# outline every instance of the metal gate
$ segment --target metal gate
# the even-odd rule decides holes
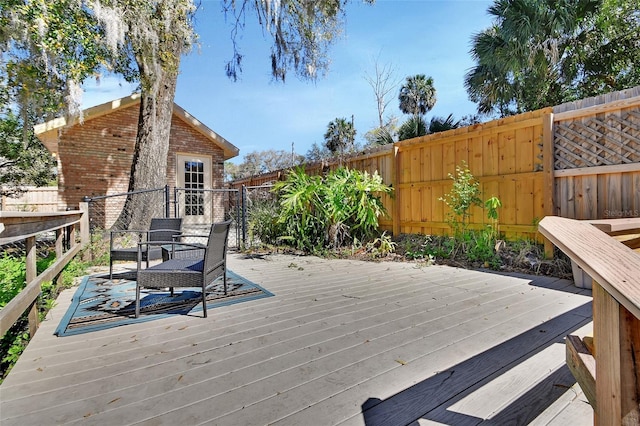
[[[212,222],[227,220],[233,220],[228,246],[232,248],[240,248],[242,239],[241,222],[240,191],[235,189],[196,189],[174,188],[172,201],[169,186],[162,188],[136,191],[103,196],[87,197],[82,200],[89,203],[89,216],[91,233],[108,239],[108,232],[112,227],[121,214],[127,215],[131,212],[123,212],[123,207],[128,196],[133,198],[132,207],[141,203],[152,207],[155,217],[183,217],[183,233],[188,234],[207,235]]]
[[[258,238],[250,232],[250,223],[252,219],[252,209],[263,203],[272,203],[276,202],[277,197],[272,190],[274,183],[267,183],[259,186],[242,186],[242,210],[241,215],[242,227],[242,246],[248,248],[261,243]]]
[[[207,234],[212,223],[228,220],[233,221],[228,244],[229,248],[240,248],[242,231],[240,191],[235,189],[209,189],[175,188],[173,200],[174,206],[173,217],[183,218],[183,233],[188,234]]]

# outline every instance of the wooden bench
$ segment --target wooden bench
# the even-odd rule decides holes
[[[619,219],[603,221],[583,221],[550,216],[544,218],[539,225],[540,232],[567,255],[593,278],[593,341],[575,336],[567,336],[566,349],[567,364],[594,409],[594,424],[599,425],[640,425],[640,289],[640,256],[630,247],[614,238],[619,235],[640,232],[640,219]]]

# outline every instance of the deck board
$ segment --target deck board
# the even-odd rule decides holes
[[[377,263],[281,255],[254,257],[231,254],[229,268],[270,290],[277,296],[211,310],[209,318],[181,316],[80,335],[59,338],[51,335],[70,302],[73,291],[66,291],[0,389],[0,419],[3,424],[154,424],[287,425],[368,424],[477,424],[488,418],[521,425],[536,420],[551,423],[561,418],[564,412],[577,412],[585,425],[592,423],[592,416],[572,388],[575,382],[564,366],[564,336],[591,322],[591,292],[575,288],[570,281],[552,278],[489,273],[442,266],[422,267],[413,263]]]

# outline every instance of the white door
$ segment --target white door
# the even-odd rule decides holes
[[[211,189],[211,157],[186,154],[177,154],[177,162],[176,183],[178,188],[185,188],[178,193],[179,213],[183,220],[184,224],[207,224],[211,223],[212,208],[211,201],[211,192],[207,191]]]

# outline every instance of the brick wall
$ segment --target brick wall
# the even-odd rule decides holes
[[[59,209],[77,208],[84,196],[95,196],[115,194],[127,191],[136,134],[139,111],[139,104],[133,105],[64,129],[60,132],[58,156],[59,190]],[[167,185],[174,188],[176,180],[176,152],[212,156],[212,188],[221,188],[223,183],[223,150],[174,114],[172,122],[170,143],[167,166]],[[117,211],[122,208],[122,199],[116,205],[104,206],[117,216]],[[165,185],[161,183],[158,187]]]

